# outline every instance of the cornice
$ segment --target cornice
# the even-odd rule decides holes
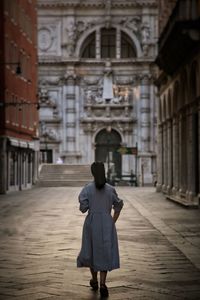
[[[105,4],[106,0],[38,0],[38,7],[41,8],[52,8],[59,7],[57,8],[64,7],[101,7],[103,8],[107,5]],[[158,0],[112,0],[110,4],[111,8],[130,7],[145,7],[143,6],[150,7],[157,7],[158,5]]]

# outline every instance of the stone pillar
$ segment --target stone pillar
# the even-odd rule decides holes
[[[141,99],[140,112],[141,140],[141,151],[143,152],[147,152],[151,149],[149,149],[150,139],[150,90],[149,81],[149,77],[147,74],[142,76],[141,84],[140,89],[140,97]]]
[[[170,118],[167,123],[167,146],[168,144],[167,153],[167,162],[168,166],[167,171],[167,193],[169,194],[171,193],[173,178],[173,165],[172,148],[172,122]]]
[[[172,192],[175,196],[179,188],[179,129],[178,131],[179,126],[177,125],[179,125],[177,117],[174,117],[173,120],[173,144],[173,159],[173,185]]]
[[[167,134],[167,124],[168,123],[164,122],[163,127],[163,169],[164,167],[163,176],[163,184],[162,189],[165,193],[166,192],[168,183],[167,177],[168,175],[168,145],[167,141],[168,143]]]
[[[2,194],[6,193],[7,187],[7,159],[6,155],[7,151],[7,139],[3,137],[1,137],[0,140],[0,194]]]
[[[179,193],[181,193],[181,194],[186,192],[186,171],[188,166],[187,165],[187,156],[186,158],[187,148],[186,150],[187,145],[186,141],[187,137],[186,130],[185,121],[185,117],[182,112],[179,117],[179,143],[180,147],[179,148],[179,156],[180,160],[179,169],[180,179],[179,177],[180,182],[179,189]]]
[[[198,133],[197,131],[198,142],[197,140],[198,146],[198,171],[199,169],[198,174],[198,178],[199,180],[197,184],[198,192],[197,190],[199,202],[200,200],[200,102],[198,103],[197,114],[197,119],[198,117],[197,126],[198,126],[197,129]]]
[[[140,133],[139,146],[140,144],[139,152],[140,150],[139,161],[139,174],[141,170],[141,174],[142,181],[144,184],[153,184],[152,163],[152,153],[150,147],[150,136],[151,138],[150,129],[151,131],[150,106],[151,101],[150,98],[150,82],[149,78],[150,78],[149,74],[144,74],[141,76],[140,95],[139,118],[139,127],[138,129]]]
[[[187,138],[188,136],[187,143],[187,160],[188,166],[186,171],[187,179],[187,189],[186,194],[188,199],[191,199],[194,194],[195,190],[194,186],[195,178],[195,171],[194,173],[195,167],[193,159],[193,158],[195,155],[195,151],[193,143],[193,118],[192,111],[188,111],[191,109],[189,108],[188,107],[187,116],[187,121],[186,125],[188,133]]]
[[[189,115],[188,125],[189,129],[189,136],[188,140],[190,141],[188,149],[188,184],[187,199],[190,201],[198,203],[200,196],[200,178],[199,180],[200,174],[200,163],[199,158],[200,160],[199,147],[200,138],[199,133],[199,120],[198,109],[196,112],[196,108],[191,108],[191,111]]]
[[[157,176],[157,180],[156,191],[159,192],[162,190],[163,178],[163,129],[162,124],[159,124],[158,129],[158,145],[157,162],[157,172],[158,172]]]

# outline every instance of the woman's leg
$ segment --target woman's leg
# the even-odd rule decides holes
[[[98,272],[95,272],[91,267],[90,269],[90,273],[91,271],[92,278],[94,282],[97,282],[97,276]]]
[[[109,296],[109,294],[108,289],[106,285],[106,281],[107,271],[101,271],[100,274],[100,292],[101,296],[105,298]]]
[[[91,271],[92,278],[89,283],[90,283],[90,285],[94,291],[97,291],[98,289],[98,281],[97,276],[98,272],[95,272],[91,267],[90,269],[90,273]]]
[[[107,271],[100,271],[100,285],[105,285],[106,281],[107,273]]]

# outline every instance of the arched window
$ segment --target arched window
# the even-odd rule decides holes
[[[101,58],[116,58],[117,37],[117,33],[115,28],[102,28],[100,32],[101,36],[100,38],[100,42],[96,42],[96,32],[93,32],[88,36],[83,44],[81,53],[81,57],[84,58],[95,58],[96,56],[96,47],[99,47],[100,53]],[[121,41],[119,47],[121,47],[121,58],[132,58],[137,56],[136,48],[135,47],[133,42],[129,36],[125,33],[121,31]]]
[[[116,29],[113,28],[109,29],[104,28],[102,29],[101,30],[101,58],[115,58],[116,56]]]
[[[94,58],[96,57],[95,44],[96,39],[95,38],[95,32],[94,32],[90,34],[86,40],[83,46],[83,47],[82,55],[80,55],[84,58]]]
[[[123,32],[122,31],[121,38],[121,58],[129,58],[136,57],[136,52],[132,42],[129,36]]]

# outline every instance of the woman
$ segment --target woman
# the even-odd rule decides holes
[[[98,290],[98,281],[97,277],[99,271],[100,273],[100,293],[102,297],[108,297],[108,290],[106,284],[106,280],[107,272],[120,267],[119,260],[118,242],[115,224],[120,214],[120,212],[123,206],[123,201],[119,199],[115,190],[112,186],[106,183],[104,164],[101,162],[94,162],[91,166],[91,171],[95,181],[86,185],[82,190],[79,196],[80,210],[83,213],[89,211],[84,223],[82,237],[82,245],[81,250],[77,259],[77,267],[89,267],[91,272],[92,278],[89,283],[94,290]],[[115,213],[111,216],[112,207]]]

